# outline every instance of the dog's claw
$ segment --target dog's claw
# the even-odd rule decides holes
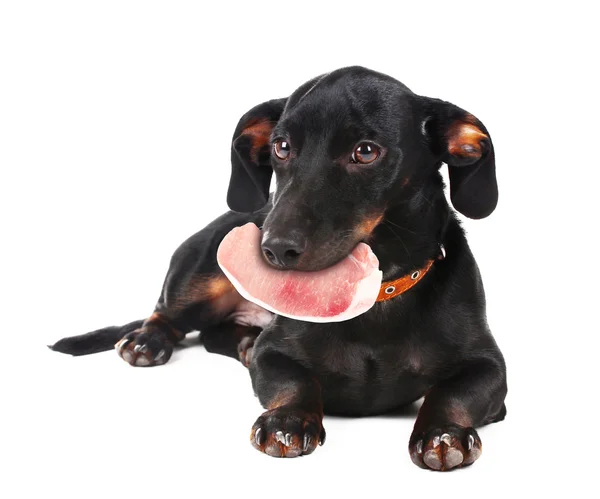
[[[474,435],[469,434],[468,437],[467,448],[470,452],[472,450],[475,440],[473,436]]]
[[[305,453],[308,449],[311,441],[310,440],[310,436],[307,434],[304,435],[303,444],[303,450]]]
[[[451,445],[451,438],[449,434],[447,433],[445,433],[441,435],[440,440],[448,445]]]
[[[261,441],[262,428],[259,427],[256,431],[254,437],[254,439],[257,445],[261,445],[262,442]]]
[[[423,441],[421,440],[419,440],[416,445],[416,449],[418,454],[422,454],[423,450]]]
[[[285,445],[286,445],[286,443],[284,435],[282,431],[277,431],[275,435],[276,440],[281,443]]]
[[[134,348],[134,352],[144,353],[148,351],[148,349],[147,345],[136,345]]]
[[[324,428],[323,428],[319,436],[319,444],[320,446],[324,445],[326,438],[326,433]]]
[[[128,338],[123,338],[123,339],[116,343],[115,345],[115,349],[120,350],[124,349],[131,340],[127,339]]]

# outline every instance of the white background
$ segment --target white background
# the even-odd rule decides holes
[[[426,494],[486,496],[586,490],[597,461],[598,412],[591,409],[597,396],[598,203],[598,39],[592,11],[574,0],[556,8],[550,2],[491,5],[487,2],[407,5],[403,2],[326,3],[244,2],[242,6],[220,2],[121,2],[51,2],[3,1],[0,8],[1,328],[0,488],[2,497],[307,497],[408,497]],[[507,360],[509,377],[507,421],[480,430],[485,452],[473,467],[443,475],[424,471],[411,464],[406,447],[415,416],[356,419],[325,418],[328,442],[309,457],[282,461],[259,454],[248,443],[249,430],[262,408],[253,396],[247,371],[231,359],[208,354],[190,340],[164,368],[130,368],[112,352],[77,359],[51,352],[44,346],[62,337],[148,316],[157,298],[170,255],[183,240],[225,210],[230,138],[239,117],[256,103],[287,95],[310,77],[355,63],[393,75],[418,93],[448,100],[472,112],[486,124],[496,148],[500,203],[489,219],[464,222],[487,289],[489,323]]]

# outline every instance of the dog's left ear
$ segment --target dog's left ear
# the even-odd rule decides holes
[[[495,209],[498,199],[498,190],[495,171],[495,161],[493,145],[490,136],[485,127],[477,118],[453,104],[436,99],[426,99],[426,117],[422,127],[423,132],[428,138],[435,154],[449,166],[450,195],[453,206],[464,215],[473,219],[480,219],[489,216]]]
[[[258,210],[264,206],[268,200],[272,171],[270,156],[270,133],[279,120],[284,109],[287,99],[275,99],[256,106],[242,116],[235,130],[232,141],[231,154],[232,171],[227,196],[227,204],[233,211],[249,213]]]

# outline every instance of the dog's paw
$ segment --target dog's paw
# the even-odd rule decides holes
[[[478,459],[482,451],[482,446],[480,438],[474,428],[466,428],[454,425],[432,430],[424,434],[412,436],[409,446],[409,451],[413,462],[422,468],[438,471],[447,471],[459,467],[468,466]]]
[[[128,334],[114,346],[119,356],[128,363],[133,366],[147,367],[161,365],[167,363],[173,352],[173,346],[164,333],[157,331],[146,331],[143,329],[139,329]]]
[[[273,457],[295,457],[312,453],[318,445],[322,445],[325,441],[325,431],[322,425],[321,418],[318,414],[308,412],[293,408],[280,407],[266,412],[258,418],[251,431],[251,443],[257,449]]]

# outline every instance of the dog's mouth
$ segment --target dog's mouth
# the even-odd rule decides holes
[[[326,322],[346,320],[365,312],[375,303],[381,283],[382,274],[379,268],[379,261],[367,244],[359,243],[344,257],[319,269],[318,266],[327,262],[312,262],[310,271],[298,270],[299,266],[295,266],[293,270],[282,270],[281,266],[270,265],[264,258],[260,231],[254,224],[250,223],[232,230],[224,239],[217,252],[217,260],[223,271],[243,297],[273,312],[293,318],[315,322]]]
[[[270,238],[268,230],[263,230],[260,236],[261,245],[261,257],[265,264],[275,270],[280,271],[317,272],[323,271],[337,264],[350,256],[359,243],[369,244],[367,239],[353,239],[346,237],[332,237],[312,239],[298,243],[298,239],[276,239]]]

